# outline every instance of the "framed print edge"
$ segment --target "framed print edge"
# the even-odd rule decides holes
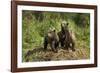
[[[68,4],[56,3],[52,3],[38,2],[34,2],[28,1],[30,2],[26,1],[11,1],[11,72],[18,72],[33,71],[38,71],[47,70],[51,70],[66,69],[81,68],[98,67],[97,66],[97,6],[95,5],[86,5],[72,4]],[[16,67],[18,66],[17,62],[18,64],[17,57],[18,56],[17,51],[18,47],[17,46],[18,41],[16,40],[18,39],[17,34],[18,36],[17,31],[17,27],[18,29],[17,24],[17,5],[24,5],[33,6],[31,5],[36,6],[40,6],[55,7],[60,7],[64,8],[68,7],[69,8],[76,8],[89,9],[93,9],[94,11],[94,36],[95,34],[94,39],[94,64],[89,64],[75,65],[68,65],[54,66],[39,67],[32,67],[24,68],[20,68]]]
[[[17,15],[15,14],[17,13],[16,8],[16,3],[13,1],[11,1],[11,72],[15,72],[17,68],[17,62],[16,64],[17,56],[17,52],[16,54],[17,48],[16,50],[17,46],[17,26],[16,22],[17,24],[16,19]],[[14,16],[16,17],[13,17]]]
[[[94,35],[95,33],[94,40],[95,38],[94,45],[94,49],[95,47],[94,53],[95,51],[94,57],[94,61],[95,67],[97,67],[98,61],[98,55],[97,57],[98,51],[97,53],[98,50],[97,48],[98,44],[97,46],[98,42],[97,44],[98,40],[97,37],[98,39],[97,34],[98,36],[97,32],[98,33],[97,29],[98,31],[97,26],[98,28],[97,24],[98,20],[97,22],[98,18],[97,20],[97,13],[98,15],[97,10],[97,6],[95,6],[94,11],[94,26],[95,24],[94,29]]]

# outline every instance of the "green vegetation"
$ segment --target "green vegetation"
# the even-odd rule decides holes
[[[75,48],[79,50],[84,50],[87,52],[81,51],[84,53],[82,54],[87,53],[86,57],[85,58],[83,54],[83,57],[79,58],[77,58],[81,55],[78,55],[76,59],[85,59],[89,58],[90,40],[90,14],[88,13],[76,13],[60,12],[49,12],[31,11],[23,10],[22,13],[22,46],[23,52],[22,50],[23,56],[22,54],[23,58],[23,62],[28,61],[44,61],[45,59],[44,60],[45,55],[48,57],[43,50],[43,41],[44,35],[48,32],[50,28],[55,28],[58,33],[61,29],[61,23],[64,19],[65,20],[69,22],[69,30],[73,32],[75,37]],[[53,56],[50,56],[50,58],[54,57],[55,54],[53,52]],[[63,56],[63,59],[61,58],[59,59],[63,60],[65,58]],[[56,58],[54,59],[49,59],[52,60],[57,60]],[[47,54],[52,53],[48,51]],[[68,53],[64,53],[65,55]],[[27,53],[32,52],[29,54]],[[60,53],[59,51],[58,53]],[[71,57],[70,59],[72,59]],[[26,56],[27,55],[29,56]]]

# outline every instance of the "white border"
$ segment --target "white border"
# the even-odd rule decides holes
[[[17,67],[19,68],[32,67],[50,66],[54,66],[63,65],[71,65],[86,64],[94,64],[94,10],[92,9],[84,9],[70,8],[65,8],[51,7],[46,7],[40,6],[42,7],[38,6],[28,6],[18,5],[17,8],[18,11],[17,12],[18,15],[16,16],[18,16],[17,21],[18,25],[17,23],[18,26],[17,31],[18,31],[17,35],[18,33],[17,40],[18,38],[17,42],[18,40],[17,47],[18,47],[17,50],[17,55],[18,53],[17,60],[17,65],[18,63]],[[62,12],[70,12],[85,13],[90,13],[90,49],[91,47],[90,52],[90,59],[84,60],[70,60],[66,61],[68,60],[64,61],[57,61],[43,62],[28,62],[22,63],[22,10],[27,10],[42,11],[47,11]]]

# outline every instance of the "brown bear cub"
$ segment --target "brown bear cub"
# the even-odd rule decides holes
[[[73,52],[74,50],[75,52],[75,47],[74,49],[75,43],[70,32],[69,31],[68,27],[69,23],[65,21],[64,20],[61,24],[61,30],[62,31],[58,32],[59,40],[60,45],[61,43],[61,47],[66,48],[68,51],[68,48],[71,48]]]
[[[46,36],[44,38],[44,50],[46,50],[48,45],[49,44],[52,50],[52,51],[57,52],[57,48],[59,44],[59,39],[55,29],[51,30],[46,34]]]

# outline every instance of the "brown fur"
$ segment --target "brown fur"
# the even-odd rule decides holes
[[[48,32],[44,39],[44,48],[46,51],[48,44],[49,44],[51,48],[54,52],[57,52],[57,48],[59,43],[57,42],[59,41],[58,36],[56,33],[55,29],[54,31],[52,31]]]
[[[69,31],[68,26],[70,24],[66,22],[65,24],[65,22],[61,24],[61,31],[59,33],[58,31],[59,41],[61,45],[61,47],[68,48],[66,49],[71,48],[74,52],[75,50],[75,43],[73,39],[72,35]]]

